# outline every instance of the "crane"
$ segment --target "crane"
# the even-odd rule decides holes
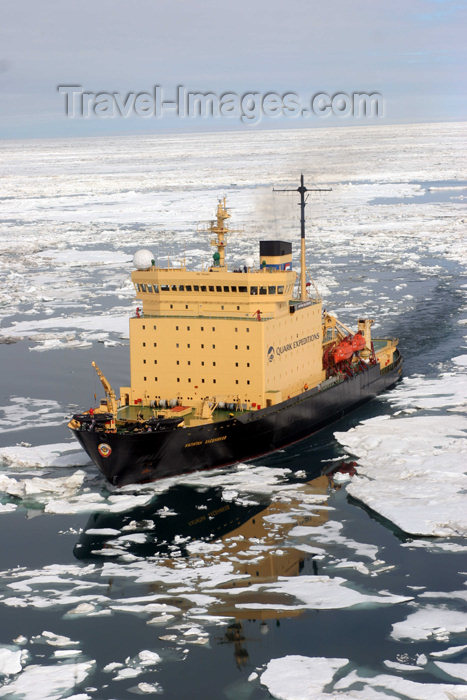
[[[117,414],[117,401],[115,393],[110,383],[97,365],[93,360],[92,364],[101,382],[104,389],[107,401],[107,408],[116,418]]]

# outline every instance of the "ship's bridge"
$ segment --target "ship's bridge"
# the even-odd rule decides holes
[[[250,269],[230,272],[226,270],[188,271],[184,268],[154,268],[143,271],[133,271],[132,276],[137,298],[142,300],[144,316],[209,316],[248,317],[259,312],[265,317],[272,317],[286,309],[292,296],[297,274],[291,270],[277,270],[266,267],[256,270]]]

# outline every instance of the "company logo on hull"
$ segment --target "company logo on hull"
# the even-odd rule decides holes
[[[109,457],[111,455],[112,451],[111,446],[106,443],[100,443],[98,446],[98,451],[101,456],[105,458]]]
[[[276,355],[279,356],[286,352],[290,351],[310,342],[320,339],[320,332],[313,333],[314,334],[301,338],[290,343],[285,344],[281,346],[277,346],[274,350],[274,346],[270,346],[267,352],[268,361],[271,362],[273,361]]]

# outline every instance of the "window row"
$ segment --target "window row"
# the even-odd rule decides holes
[[[205,366],[205,361],[200,361],[200,366]],[[153,362],[154,364],[158,364],[158,360],[154,358]],[[191,360],[187,360],[189,361],[186,361],[188,366],[191,366]],[[142,360],[143,364],[147,364],[147,361],[148,360],[144,359]],[[180,360],[176,360],[176,365],[180,365]],[[216,361],[212,361],[212,366],[216,366]],[[235,362],[235,366],[239,368],[239,362]],[[246,362],[246,367],[250,367],[250,362]]]
[[[191,330],[191,326],[186,326],[183,330],[189,331]],[[176,325],[174,330],[178,331],[180,330],[180,326]],[[201,326],[199,331],[204,332],[205,331],[205,327]],[[246,326],[245,330],[248,334],[250,332],[250,328]],[[216,332],[216,328],[217,327],[213,326],[211,328],[212,332]],[[146,330],[146,326],[144,323],[142,326],[142,330]],[[157,326],[153,324],[153,330],[157,330]],[[235,332],[238,332],[238,328],[236,327],[234,328]],[[207,331],[210,328],[206,328]]]
[[[156,293],[169,291],[176,292],[210,292],[243,293],[253,295],[267,295],[284,294],[285,290],[284,285],[253,286],[221,285],[199,285],[167,284],[163,285],[143,283],[138,283],[135,285],[137,292],[152,293]]]
[[[213,380],[209,380],[214,384],[216,384],[216,379],[211,379]],[[148,380],[146,376],[144,376],[142,381],[146,381]],[[246,384],[250,386],[250,380],[246,380]],[[201,382],[202,383],[206,383],[205,379],[203,378],[202,377]],[[188,378],[186,382],[191,383],[191,378]],[[154,381],[158,382],[158,377],[154,377]],[[181,379],[178,377],[176,382],[180,383]],[[236,379],[235,382],[238,385],[240,383],[238,379]]]

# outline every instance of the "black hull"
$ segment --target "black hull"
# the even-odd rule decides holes
[[[223,466],[261,456],[307,437],[383,391],[392,387],[400,378],[402,371],[402,358],[397,352],[397,360],[381,372],[379,365],[375,365],[324,390],[312,389],[293,398],[271,407],[238,415],[233,419],[189,428],[178,428],[165,432],[115,433],[80,430],[73,430],[74,434],[90,457],[110,483],[118,486],[149,481],[205,469]],[[105,442],[112,450],[108,457],[101,456],[97,446]]]

